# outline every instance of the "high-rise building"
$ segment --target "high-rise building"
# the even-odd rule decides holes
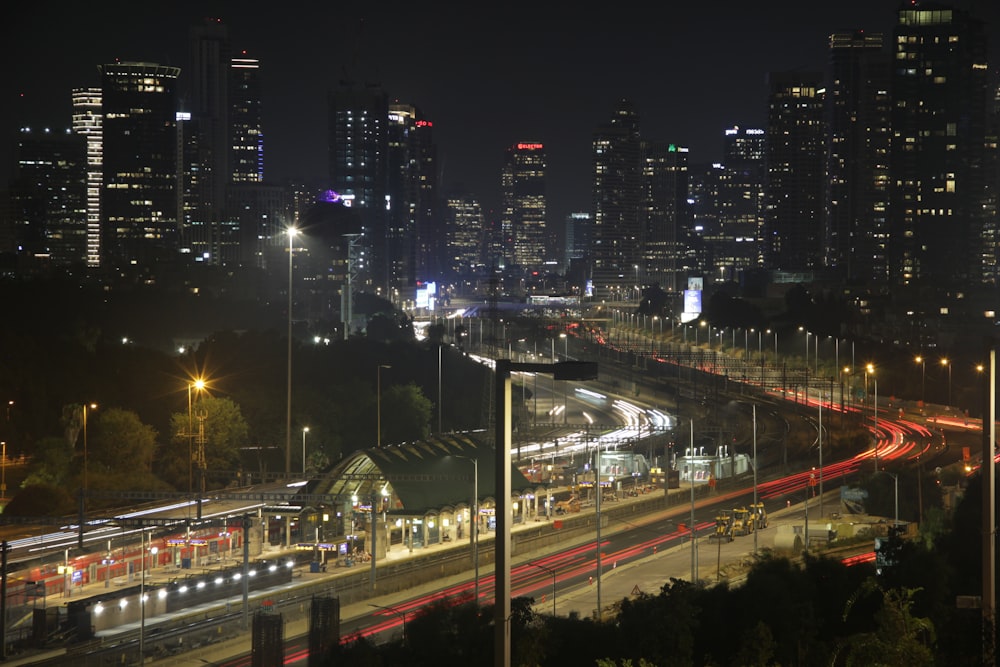
[[[245,51],[238,56],[231,58],[229,86],[229,157],[230,179],[231,183],[258,183],[264,181],[264,165],[262,113],[260,71],[260,63],[258,59],[248,57]]]
[[[154,262],[174,257],[178,247],[176,112],[176,86],[180,68],[141,62],[119,62],[100,66],[102,85],[104,168],[101,209],[102,219],[102,265],[109,260],[108,269],[150,271]]]
[[[891,179],[889,232],[891,280],[898,284],[920,284],[941,286],[996,282],[996,247],[984,247],[981,240],[993,235],[990,230],[997,222],[987,219],[987,177],[992,174],[991,156],[985,149],[988,69],[985,25],[965,11],[938,4],[915,2],[898,10],[893,40]]]
[[[642,232],[639,217],[641,194],[640,134],[638,114],[630,100],[620,100],[609,122],[596,129],[592,141],[593,169],[593,194],[592,209],[593,231],[591,252],[592,264],[591,275],[595,296],[602,298],[609,297],[615,292],[626,293],[635,283],[635,270],[642,258],[641,240]]]
[[[735,127],[725,130],[723,149],[723,161],[721,165],[717,194],[718,210],[717,225],[718,235],[712,242],[714,263],[720,275],[727,275],[735,280],[746,271],[760,269],[763,265],[762,242],[763,237],[766,136],[764,129]]]
[[[546,163],[544,144],[537,142],[519,142],[507,148],[502,175],[502,227],[510,230],[510,237],[513,242],[511,249],[511,262],[524,271],[542,271],[549,252],[547,240],[545,175]]]
[[[888,276],[886,252],[887,232],[891,96],[890,91],[891,62],[882,33],[855,32],[833,33],[830,38],[830,76],[827,98],[828,149],[827,154],[827,263],[832,275],[850,284],[886,283]]]
[[[100,267],[101,251],[101,194],[103,174],[103,142],[102,133],[103,117],[101,88],[82,88],[72,90],[72,129],[75,134],[85,137],[86,145],[86,199],[87,213],[86,236],[86,262],[88,267]]]
[[[183,81],[185,89],[183,111],[190,112],[198,151],[196,160],[200,170],[195,193],[195,211],[192,221],[215,226],[222,221],[226,199],[226,188],[231,179],[230,163],[232,140],[230,128],[231,110],[230,103],[231,51],[228,27],[218,18],[205,18],[201,23],[191,26],[189,33],[189,62]]]
[[[471,277],[481,271],[483,260],[484,234],[484,224],[482,207],[477,198],[468,192],[454,192],[447,197],[445,203],[445,226],[448,243],[448,263],[447,270],[455,275],[458,279]]]
[[[329,94],[329,160],[331,185],[344,204],[356,210],[361,220],[362,248],[355,267],[358,278],[357,288],[368,287],[388,296],[391,285],[390,239],[388,232],[388,181],[387,176],[388,130],[388,101],[386,93],[376,84],[361,84],[351,81],[343,81]]]
[[[672,143],[653,141],[642,141],[642,191],[641,210],[642,234],[641,239],[642,253],[639,265],[639,286],[656,285],[668,292],[674,292],[685,287],[684,283],[678,279],[678,272],[683,263],[683,257],[687,246],[686,239],[689,228],[688,185],[688,149]]]
[[[766,151],[767,172],[764,255],[766,268],[776,271],[814,277],[823,267],[825,231],[824,207],[825,185],[825,135],[823,117],[824,92],[821,73],[791,71],[771,73],[768,78],[768,118]]]
[[[87,255],[86,142],[84,138],[67,131],[59,131],[22,129],[17,146],[17,159],[12,202],[14,235],[18,254],[31,259],[33,263],[48,262],[54,265],[84,265]]]
[[[418,280],[433,280],[441,273],[442,236],[436,224],[435,205],[437,194],[436,156],[433,140],[433,123],[415,106],[398,102],[389,103],[387,128],[388,232],[387,260],[389,264],[389,285],[390,289],[413,288]]]

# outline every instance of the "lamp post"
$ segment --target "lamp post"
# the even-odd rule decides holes
[[[456,458],[464,459],[472,462],[473,466],[473,500],[470,509],[470,520],[469,524],[470,536],[470,541],[472,544],[472,558],[474,566],[474,600],[477,607],[479,603],[479,560],[478,547],[479,521],[478,498],[478,459],[470,456],[452,455]]]
[[[306,440],[307,434],[310,429],[307,425],[302,430],[302,474],[304,478],[306,474]]]
[[[876,472],[879,470],[878,461],[878,448],[879,442],[877,414],[878,407],[877,378],[874,377],[874,366],[870,362],[866,367],[866,391],[867,387],[868,374],[872,375],[872,380],[874,384],[873,422],[874,424],[874,436],[875,440],[874,449],[874,456]]]
[[[382,369],[388,369],[392,366],[385,364],[380,364],[377,368],[377,448],[381,448],[381,373]]]
[[[535,562],[530,562],[527,564],[537,567],[552,576],[552,603],[553,607],[552,612],[554,618],[556,615],[556,571],[553,569]]]
[[[289,241],[288,290],[287,346],[287,389],[286,412],[286,436],[285,459],[285,475],[286,479],[290,478],[291,462],[291,416],[292,382],[292,330],[293,298],[293,266],[294,238],[298,232],[297,228],[291,227],[287,230]]]
[[[194,439],[193,422],[192,397],[192,390],[203,391],[206,385],[204,378],[195,378],[193,381],[188,383],[188,430],[189,452],[188,463],[189,461],[189,493],[193,493],[193,466],[194,456],[193,443]],[[85,432],[85,450],[86,448],[86,429]],[[86,426],[86,419],[84,423]]]
[[[406,612],[398,610],[394,607],[386,605],[385,606],[371,603],[369,603],[369,606],[386,610],[401,618],[402,622],[402,637],[404,644],[406,640]]]
[[[510,568],[511,564],[511,513],[512,509],[511,490],[511,436],[512,428],[511,411],[512,372],[552,373],[558,380],[595,380],[598,372],[597,362],[564,362],[557,364],[525,363],[515,363],[508,359],[496,359],[494,379],[495,421],[494,448],[495,454],[494,471],[495,475],[496,529],[494,567],[495,596],[494,607],[494,667],[510,667],[511,605]]]
[[[921,402],[923,405],[925,402],[925,371],[926,359],[921,355],[915,356],[915,362],[921,364],[922,385]]]
[[[942,358],[941,361],[942,366],[946,366],[948,370],[948,402],[949,408],[952,404],[952,366],[948,358]]]
[[[568,337],[566,333],[560,333],[559,336],[564,342],[564,361],[568,361]]]
[[[86,508],[86,497],[89,485],[88,437],[87,436],[88,412],[93,410],[98,407],[96,403],[84,403],[82,407],[82,423],[84,451],[84,478],[83,482],[84,496],[84,502]],[[6,488],[5,479],[3,481],[1,495],[5,497]],[[6,466],[6,455],[4,450],[3,459]]]

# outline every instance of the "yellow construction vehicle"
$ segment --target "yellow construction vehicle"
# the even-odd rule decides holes
[[[768,522],[766,510],[763,501],[750,505],[750,512],[755,524],[756,529],[763,529],[768,526]]]
[[[575,494],[570,496],[567,500],[558,501],[555,505],[555,514],[575,513],[581,511],[581,504],[579,498]]]
[[[717,539],[729,541],[733,541],[733,522],[729,512],[722,510],[717,514],[715,532],[711,537]]]
[[[733,509],[733,526],[732,530],[733,534],[742,536],[752,533],[755,527],[755,523],[750,515],[749,510],[745,507]]]

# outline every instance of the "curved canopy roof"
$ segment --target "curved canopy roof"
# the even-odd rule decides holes
[[[477,460],[479,498],[495,498],[495,449],[482,445],[485,432],[435,435],[425,440],[357,451],[334,466],[308,493],[330,495],[340,501],[356,496],[364,501],[374,493],[381,494],[384,487],[391,487],[394,497],[391,513],[410,515],[422,515],[446,507],[470,503],[473,495],[473,460]],[[535,488],[513,464],[510,471],[512,492],[516,493]]]

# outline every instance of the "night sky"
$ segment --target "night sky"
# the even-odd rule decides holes
[[[860,29],[891,34],[900,0],[806,0],[659,2],[560,3],[532,2],[473,3],[413,2],[133,2],[31,3],[7,11],[2,48],[7,49],[6,99],[0,107],[0,125],[7,140],[19,125],[69,127],[71,87],[99,84],[96,65],[119,58],[185,66],[188,26],[206,16],[220,16],[229,26],[232,46],[262,60],[266,179],[325,180],[327,171],[327,93],[341,78],[380,83],[391,97],[418,106],[433,123],[445,187],[461,184],[478,195],[486,207],[497,207],[504,148],[517,141],[542,141],[547,147],[550,221],[590,208],[590,139],[595,128],[608,120],[618,98],[629,97],[638,107],[643,137],[688,146],[693,164],[720,160],[723,130],[734,125],[764,127],[766,73],[779,70],[824,71],[827,59],[827,37],[832,31]],[[974,0],[959,3],[990,23],[992,67],[998,66],[1000,1]],[[11,168],[10,141],[5,141],[0,156],[5,180]]]

